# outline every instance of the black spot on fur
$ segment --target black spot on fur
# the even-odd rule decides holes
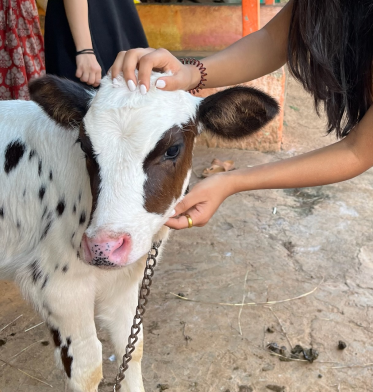
[[[46,287],[49,277],[50,276],[46,275],[43,283],[41,288],[42,290]]]
[[[53,220],[49,220],[51,221],[48,221],[46,227],[45,227],[42,235],[40,239],[40,241],[44,239],[47,235],[50,228],[52,224]]]
[[[44,185],[40,187],[39,192],[39,197],[40,201],[42,201],[44,197],[45,193],[46,190]]]
[[[80,253],[81,252],[77,251],[77,257],[80,258]]]
[[[38,175],[41,176],[42,172],[42,160],[39,160],[38,167]]]
[[[18,230],[21,228],[21,225],[19,221],[18,220],[16,225]]]
[[[50,170],[49,177],[50,181],[54,180],[53,179],[53,175],[52,170]]]
[[[31,160],[34,155],[35,157],[36,151],[35,150],[31,150],[29,154],[29,160]]]
[[[64,368],[66,373],[69,378],[71,378],[71,370],[73,359],[68,353],[69,348],[71,344],[71,340],[72,339],[68,338],[66,340],[66,345],[63,345],[61,348],[61,357]]]
[[[24,189],[23,193],[23,197],[25,197],[26,193],[26,189]]]
[[[83,211],[80,216],[79,223],[81,225],[83,225],[86,221],[86,215],[85,211]]]
[[[8,144],[5,151],[5,156],[4,169],[5,173],[9,174],[10,171],[16,168],[16,167],[20,161],[24,154],[26,147],[21,141],[17,140],[15,140]]]
[[[2,206],[0,209],[0,218],[2,218],[3,220],[4,216],[4,210]]]
[[[57,329],[52,328],[50,329],[52,336],[53,340],[56,347],[60,347],[62,344],[60,333]]]
[[[66,273],[68,270],[68,265],[65,265],[62,269],[63,273]]]
[[[31,265],[31,269],[32,275],[33,283],[36,284],[42,276],[42,272],[40,268],[39,263],[36,259]]]
[[[59,201],[57,206],[56,209],[58,215],[61,216],[63,214],[65,207],[65,202],[63,199]]]
[[[71,237],[71,239],[73,239],[76,233],[74,231]]]
[[[82,192],[83,191],[80,191],[78,197],[79,204],[81,202]]]
[[[76,214],[76,206],[74,203],[73,208],[73,214]]]
[[[59,264],[56,264],[55,267],[55,271],[57,271],[59,267]]]

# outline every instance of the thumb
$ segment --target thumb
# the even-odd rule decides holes
[[[177,216],[183,214],[196,204],[197,204],[198,200],[197,201],[192,193],[189,193],[176,205],[175,210],[175,214],[172,216]]]
[[[188,85],[187,83],[183,81],[183,77],[180,71],[176,75],[162,77],[156,80],[156,87],[164,91],[166,91],[185,90],[186,89]]]

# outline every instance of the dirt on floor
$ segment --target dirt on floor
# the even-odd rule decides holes
[[[357,178],[340,184],[315,188],[259,191],[237,194],[226,200],[207,226],[173,233],[160,264],[157,268],[145,321],[145,336],[143,374],[146,392],[257,392],[284,391],[288,392],[373,391],[373,282],[372,278],[373,256],[373,170]],[[25,372],[52,386],[54,391],[65,391],[62,371],[55,369],[51,339],[47,329],[32,309],[21,297],[18,290],[11,282],[1,282],[0,287],[0,357],[13,365],[0,364],[0,392],[46,392],[52,388],[29,376]],[[197,177],[213,158],[233,159],[240,168],[286,158],[334,142],[334,137],[325,137],[324,121],[315,115],[311,99],[294,80],[289,80],[283,146],[281,152],[268,154],[257,152],[198,148],[195,153],[192,184],[202,180]],[[267,350],[270,342],[287,348],[276,351],[285,355],[298,344],[319,354],[314,361],[284,361]],[[117,366],[109,359],[113,352],[104,333],[100,332],[103,348],[105,378],[99,391],[110,392]],[[180,294],[195,302],[180,299],[171,293]],[[338,348],[340,340],[347,345],[343,350]],[[274,301],[265,306],[251,303]],[[128,331],[123,331],[123,338],[127,338]],[[304,359],[303,351],[297,357]]]

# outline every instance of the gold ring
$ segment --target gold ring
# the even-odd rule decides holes
[[[192,228],[193,227],[193,223],[192,219],[189,214],[188,214],[183,215],[187,218],[188,222],[188,228]]]

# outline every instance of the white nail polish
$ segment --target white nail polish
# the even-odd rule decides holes
[[[130,91],[132,92],[136,90],[136,86],[134,82],[132,80],[128,80],[127,84]]]
[[[140,86],[140,93],[143,95],[145,95],[147,92],[146,86],[142,84]]]
[[[166,82],[163,80],[157,80],[156,85],[157,88],[164,88],[166,86]]]

